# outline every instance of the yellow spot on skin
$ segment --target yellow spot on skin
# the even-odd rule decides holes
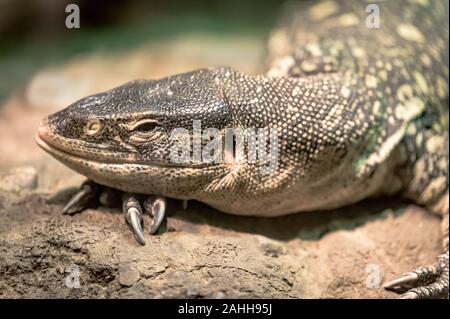
[[[374,105],[373,106],[373,114],[378,115],[381,107],[381,102],[379,101],[375,101]]]
[[[301,69],[305,72],[309,73],[314,71],[317,69],[317,65],[314,62],[306,60],[301,63]]]
[[[388,119],[388,123],[393,126],[395,125],[395,118],[392,116],[391,115]]]
[[[426,166],[425,161],[424,159],[419,159],[421,160],[418,160],[415,166],[416,176],[421,177],[419,176],[424,176]]]
[[[424,42],[424,37],[423,35],[417,28],[410,24],[406,24],[402,23],[398,25],[396,30],[399,35],[406,40],[411,41],[422,43]]]
[[[344,14],[338,17],[338,21],[339,25],[344,26],[351,26],[356,25],[360,22],[358,17],[355,14],[351,13],[346,13],[348,14]]]
[[[286,54],[289,50],[290,43],[289,36],[284,30],[278,30],[273,32],[269,38],[268,45],[268,46],[272,52],[273,56],[280,56]]]
[[[422,148],[423,136],[422,134],[418,134],[416,137],[415,143],[416,141],[416,147],[420,148],[421,146]]]
[[[408,99],[412,96],[412,89],[409,85],[403,84],[405,85],[400,86],[397,91],[397,96],[398,100],[402,102]]]
[[[448,166],[447,167],[448,163],[447,160],[444,158],[440,159],[438,162],[438,166],[440,170],[444,171],[446,170]]]
[[[426,81],[422,74],[418,72],[414,72],[414,76],[417,83],[420,89],[423,93],[428,93],[428,86]]]
[[[406,117],[407,111],[405,108],[405,106],[401,104],[397,104],[397,105],[394,110],[395,116],[398,119],[404,119]]]
[[[430,67],[432,63],[431,59],[430,58],[427,54],[422,54],[421,56],[421,60],[422,62],[425,66]]]
[[[425,106],[424,102],[420,99],[416,97],[413,97],[407,101],[403,104],[397,104],[394,110],[395,115],[397,119],[401,119],[407,122],[409,122],[420,115],[424,111],[425,107]]]
[[[435,135],[427,140],[426,143],[426,148],[428,152],[435,153],[439,153],[444,151],[445,145],[445,140],[443,136]]]
[[[352,50],[353,55],[357,58],[362,58],[366,57],[366,53],[365,50],[359,47],[353,47]]]
[[[369,88],[376,88],[377,86],[377,80],[375,76],[369,74],[365,76],[365,85]]]
[[[411,3],[416,4],[423,6],[428,6],[429,4],[428,0],[409,0]]]
[[[399,129],[388,138],[384,142],[381,147],[378,151],[373,153],[367,158],[365,167],[372,166],[378,164],[382,162],[390,155],[392,151],[398,144],[403,137],[405,131],[405,127],[403,124]],[[361,175],[364,172],[360,170],[357,175]]]
[[[322,56],[322,52],[319,45],[316,43],[310,43],[305,46],[305,47],[312,55],[317,57]]]
[[[348,98],[349,97],[351,92],[350,92],[349,88],[346,87],[342,87],[340,93],[341,91],[341,93],[344,98]]]
[[[273,77],[283,76],[286,75],[290,68],[295,64],[295,60],[290,56],[285,56],[287,57],[280,58],[275,61],[273,66],[268,73],[268,76]]]
[[[443,99],[447,97],[448,91],[448,86],[446,82],[442,77],[438,77],[437,80],[437,95],[441,98]]]
[[[405,118],[406,122],[407,120],[408,122],[422,114],[425,108],[425,106],[424,102],[420,99],[416,97],[414,97],[407,101],[405,105],[407,110],[407,115]]]
[[[426,189],[421,196],[420,199],[421,202],[424,203],[431,201],[434,198],[435,194],[440,193],[445,189],[446,185],[446,177],[444,176],[439,176],[430,182]]]
[[[412,189],[416,189],[419,187],[421,179],[426,173],[426,164],[424,159],[422,156],[416,163],[414,167],[414,177],[410,183],[410,186],[408,186]]]
[[[417,129],[415,125],[413,124],[412,124],[408,126],[407,130],[407,134],[411,136],[415,136],[415,135],[417,131]]]
[[[339,9],[338,5],[333,1],[325,1],[313,6],[309,9],[309,13],[310,17],[314,20],[321,20],[337,12]]]
[[[379,78],[383,80],[383,81],[387,81],[388,77],[388,74],[386,70],[380,70],[379,73]]]

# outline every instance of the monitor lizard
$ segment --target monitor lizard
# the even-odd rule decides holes
[[[379,28],[372,26],[365,2],[328,0],[287,5],[281,20],[268,40],[267,71],[264,75],[248,75],[227,67],[211,67],[155,80],[138,80],[80,100],[43,120],[36,135],[37,143],[54,157],[88,178],[63,210],[72,214],[95,202],[105,204],[121,198],[126,219],[140,244],[144,244],[142,211],[148,211],[153,217],[150,233],[156,232],[164,215],[167,198],[201,201],[226,213],[269,217],[345,206],[369,197],[394,194],[408,198],[442,217],[443,252],[434,264],[418,268],[386,284],[387,289],[404,292],[402,298],[423,298],[448,297],[448,213],[448,2],[422,0],[379,2]],[[276,169],[264,175],[262,170],[267,161],[238,161],[232,150],[231,161],[204,162],[200,161],[174,162],[170,152],[178,142],[171,134],[179,127],[194,135],[193,121],[200,121],[202,128],[216,128],[222,136],[227,128],[243,129],[264,128],[276,129],[275,153],[268,153],[269,159],[276,156]],[[258,135],[258,140],[271,146],[268,134]]]

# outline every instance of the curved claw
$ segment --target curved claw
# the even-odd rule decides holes
[[[83,210],[88,207],[88,202],[96,197],[98,190],[98,186],[94,183],[89,181],[82,184],[79,189],[72,197],[67,203],[64,207],[62,211],[63,214],[74,214]]]
[[[414,284],[414,283],[418,281],[419,277],[416,273],[412,272],[409,272],[400,277],[388,282],[384,286],[385,289],[392,290],[396,290],[399,288],[404,287],[409,285],[410,286]]]
[[[144,205],[146,209],[152,216],[153,217],[149,228],[149,233],[153,235],[154,234],[158,231],[165,217],[167,203],[165,198],[163,197],[157,197],[153,199],[149,199],[145,201]]]
[[[406,293],[402,295],[401,295],[400,299],[418,299],[418,295],[416,293],[412,292],[408,292]]]
[[[145,238],[144,240],[142,225],[141,227],[142,216],[136,208],[132,207],[128,210],[129,225],[130,224],[131,225],[133,232],[134,235],[136,239],[140,244],[145,245]]]
[[[389,282],[383,286],[387,289],[404,293],[399,297],[402,299],[418,299],[441,298],[448,298],[449,276],[449,265],[448,252],[439,256],[438,261],[431,265],[420,267],[413,271],[405,274],[399,278]]]
[[[145,242],[143,232],[143,216],[141,207],[138,201],[133,197],[129,195],[125,195],[123,201],[123,211],[125,215],[125,218],[127,222],[131,227],[135,238],[141,245],[145,245]]]

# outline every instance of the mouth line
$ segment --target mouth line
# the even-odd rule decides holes
[[[133,162],[127,161],[110,161],[112,160],[103,161],[96,159],[88,158],[80,156],[76,154],[71,153],[61,149],[54,145],[46,141],[40,136],[38,132],[35,136],[35,140],[38,146],[48,153],[59,158],[65,159],[69,159],[75,161],[80,161],[96,163],[104,165],[137,165],[150,167],[173,168],[196,168],[200,169],[212,166],[210,165],[195,165],[188,166],[179,164],[154,162],[145,162],[137,161]]]
[[[38,146],[51,155],[56,157],[59,158],[70,158],[73,160],[91,161],[100,163],[100,161],[98,161],[91,159],[84,158],[68,152],[57,147],[51,144],[43,139],[38,132],[35,136],[35,140]]]

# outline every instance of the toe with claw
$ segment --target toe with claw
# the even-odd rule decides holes
[[[96,207],[98,204],[99,185],[91,181],[85,181],[80,187],[63,208],[62,213],[70,215],[80,212],[87,208]]]
[[[126,221],[130,226],[135,238],[140,244],[145,245],[143,230],[143,215],[141,206],[138,200],[133,196],[129,194],[124,194],[123,199],[123,212],[125,216]]]
[[[441,298],[448,298],[449,290],[449,253],[439,256],[438,261],[432,265],[419,268],[411,272],[406,273],[400,277],[389,282],[384,285],[384,288],[390,290],[397,292],[404,292],[400,298],[405,299]]]
[[[127,222],[130,226],[136,239],[140,244],[145,245],[143,230],[143,210],[137,198],[130,194],[124,194],[123,199],[123,211]],[[144,201],[143,206],[144,210],[150,214],[152,218],[149,229],[149,233],[153,235],[158,231],[165,217],[166,207],[166,199],[162,197],[149,197]]]
[[[160,227],[165,217],[166,207],[167,206],[166,199],[158,196],[158,197],[149,198],[144,201],[144,206],[145,210],[149,213],[152,218],[152,220],[149,228],[149,232],[151,235],[156,234]]]

